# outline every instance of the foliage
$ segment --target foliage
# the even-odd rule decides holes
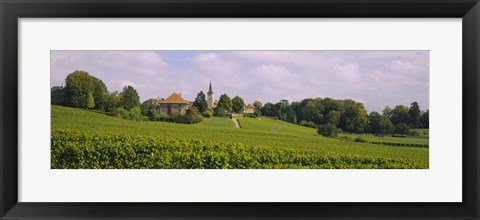
[[[367,131],[374,134],[390,134],[394,132],[395,128],[394,126],[388,117],[381,115],[377,112],[373,112],[369,115],[367,127]]]
[[[95,91],[94,78],[84,71],[75,71],[67,76],[65,80],[66,84],[65,90],[67,91],[67,102],[69,106],[80,108],[87,108],[88,104],[88,94],[94,94]]]
[[[141,113],[142,115],[146,116],[149,120],[154,121],[159,121],[161,117],[161,114],[159,108],[159,104],[156,104],[156,103],[149,100],[147,100],[140,105]]]
[[[79,160],[90,153],[96,152],[96,159],[87,159],[83,163],[93,167],[99,160],[108,163],[102,158],[109,157],[120,158],[119,155],[110,155],[100,149],[102,148],[122,152],[145,149],[146,145],[139,145],[144,142],[134,138],[141,137],[152,139],[161,139],[173,143],[178,143],[177,147],[168,151],[179,156],[179,160],[188,161],[182,155],[191,150],[200,154],[207,154],[212,151],[202,151],[201,144],[194,144],[189,148],[180,143],[186,143],[191,140],[200,141],[209,146],[222,144],[223,148],[216,148],[215,152],[224,155],[233,145],[241,145],[248,146],[248,149],[261,149],[289,152],[293,151],[298,156],[308,154],[317,157],[328,155],[336,155],[340,158],[350,158],[354,157],[360,159],[349,163],[334,162],[330,165],[317,163],[304,166],[301,159],[291,164],[283,156],[275,157],[265,153],[264,157],[279,161],[276,166],[280,168],[326,168],[330,166],[334,168],[376,168],[385,167],[410,168],[428,168],[428,148],[404,147],[396,147],[356,142],[318,136],[315,129],[304,127],[278,120],[273,120],[265,117],[257,118],[237,118],[242,125],[242,129],[235,128],[231,119],[214,117],[194,125],[159,122],[135,122],[88,111],[58,106],[52,106],[52,129],[71,130],[92,138],[99,137],[91,134],[107,135],[107,139],[127,135],[132,141],[117,140],[110,144],[104,144],[98,139],[95,143],[73,142],[55,143],[56,138],[52,135],[52,150],[54,144],[64,149],[77,150],[79,154],[71,157]],[[379,137],[371,135],[361,135],[369,142],[377,139],[381,142],[391,142],[414,143],[421,141],[428,144],[428,138],[405,138]],[[137,155],[134,159],[124,159],[129,165],[125,168],[150,168],[141,164],[131,165],[141,156]],[[53,158],[63,160],[67,158],[52,152],[52,168],[54,164]],[[173,162],[163,161],[157,157],[151,160],[160,163],[170,164]],[[166,164],[156,168],[167,168]],[[368,158],[378,158],[374,161],[368,160]],[[91,150],[84,150],[83,145]],[[258,152],[251,154],[261,156]],[[159,151],[157,155],[161,155],[164,153]],[[226,125],[219,126],[216,122]],[[364,164],[358,160],[365,160]],[[338,134],[344,136],[350,134]],[[398,163],[402,163],[401,167]]]
[[[103,110],[107,112],[113,112],[115,109],[116,108],[120,106],[120,97],[118,93],[119,92],[113,92],[108,94],[107,94],[104,99],[103,106]]]
[[[241,97],[237,96],[236,96],[231,100],[232,104],[232,110],[237,113],[242,113],[244,109],[245,104],[243,99]]]
[[[350,132],[359,133],[364,132],[365,129],[367,124],[368,116],[366,111],[362,103],[358,103],[352,100],[345,100],[344,103],[345,111],[341,116],[340,122],[340,126],[339,127],[345,131]]]
[[[144,117],[141,113],[140,107],[138,106],[136,106],[129,111],[121,107],[117,107],[112,113],[112,116],[135,121],[141,121],[145,118]]]
[[[213,111],[210,109],[205,109],[202,114],[203,116],[209,118],[213,116]]]
[[[416,101],[412,103],[411,104],[408,114],[409,114],[409,124],[411,128],[418,128],[422,127],[420,120],[421,115],[420,114],[420,108],[417,102]]]
[[[189,118],[190,122],[190,124],[198,123],[202,121],[203,120],[203,116],[202,115],[199,111],[195,106],[191,106],[186,112],[186,116]]]
[[[224,116],[232,111],[232,102],[230,98],[227,94],[222,94],[219,99],[217,107],[217,110],[219,107],[221,111],[218,111],[218,115],[223,116]]]
[[[361,137],[357,137],[353,140],[356,142],[368,142],[366,140]]]
[[[97,78],[93,77],[94,89],[94,93],[92,94],[94,98],[95,102],[95,106],[100,109],[105,110],[106,101],[108,94],[107,86],[105,85],[103,81]]]
[[[214,110],[214,116],[225,117],[227,117],[229,115],[228,111],[224,108],[223,107],[219,107],[217,106]]]
[[[138,106],[134,106],[136,107],[131,108],[129,113],[129,117],[128,119],[135,121],[141,121],[145,118],[144,117],[141,113],[140,107]]]
[[[420,119],[421,123],[424,129],[425,128],[429,128],[429,110],[427,110],[427,111],[423,113]]]
[[[140,105],[140,99],[137,91],[131,86],[125,86],[120,94],[120,104],[124,109],[129,110],[135,107]]]
[[[257,100],[255,101],[254,101],[253,105],[255,109],[256,110],[260,110],[261,109],[263,105],[261,104],[263,103]]]
[[[395,133],[403,135],[407,135],[409,133],[410,129],[410,128],[407,124],[403,123],[400,123],[395,126]]]
[[[321,135],[327,137],[337,137],[338,134],[342,132],[343,131],[335,126],[336,125],[330,124],[326,124],[324,125],[319,125],[318,128],[317,132]]]
[[[204,95],[203,91],[200,91],[197,95],[194,101],[193,106],[195,106],[200,112],[204,112],[207,108],[208,107],[205,94]]]
[[[390,115],[389,117],[391,121],[394,125],[401,124],[399,123],[409,124],[410,120],[409,112],[409,108],[405,106],[401,105],[397,105],[389,114]]]
[[[90,93],[88,93],[88,99],[87,108],[92,109],[95,107],[95,103],[93,95]]]
[[[303,126],[304,126],[312,128],[316,128],[318,126],[314,123],[309,121],[303,120],[299,123],[299,124]]]
[[[332,124],[336,126],[339,126],[340,122],[341,114],[341,112],[336,110],[333,110],[329,111],[325,118],[326,123],[328,124]]]
[[[268,169],[289,168],[340,169],[355,168],[359,169],[384,168],[425,168],[425,165],[399,159],[385,158],[371,156],[363,157],[353,154],[343,154],[327,153],[319,154],[311,150],[288,148],[272,148],[261,146],[251,146],[238,143],[234,144],[221,142],[213,143],[194,139],[170,140],[151,136],[122,134],[115,134],[108,132],[83,132],[75,130],[65,130],[53,129],[51,139],[51,169],[58,169]]]

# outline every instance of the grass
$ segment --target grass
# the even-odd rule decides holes
[[[218,117],[213,117],[209,118],[204,118],[204,121],[203,121],[197,125],[207,126],[220,127],[230,128],[235,126],[232,120],[228,118]]]
[[[427,137],[428,139],[429,135],[429,129],[411,129],[418,132],[420,138],[421,137]]]
[[[74,130],[80,132],[106,132],[121,135],[126,134],[172,141],[196,140],[208,143],[221,143],[226,145],[233,144],[240,144],[252,147],[256,146],[264,149],[294,151],[300,154],[328,155],[349,156],[357,158],[369,158],[373,157],[399,161],[404,161],[416,165],[409,168],[428,168],[429,152],[428,148],[395,147],[353,142],[319,136],[314,129],[267,118],[256,119],[238,117],[242,129],[235,128],[231,119],[214,117],[195,125],[189,125],[161,122],[137,122],[116,118],[101,114],[83,110],[57,106],[52,106],[52,129],[63,130]],[[346,166],[350,168],[355,168],[355,166]],[[373,136],[371,138],[381,138]],[[370,167],[362,165],[361,167]]]
[[[343,133],[345,134],[339,134],[340,137],[345,136],[345,137],[349,137],[353,139],[359,137],[363,139],[368,142],[386,142],[397,143],[416,144],[429,144],[429,140],[428,138],[420,137],[410,137],[412,136],[402,137],[381,136],[377,136],[370,134],[347,134]]]

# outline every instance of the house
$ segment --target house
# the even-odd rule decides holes
[[[67,94],[64,86],[63,85],[61,86],[55,86],[51,87],[51,104],[58,105],[64,105],[66,102]]]
[[[249,114],[253,114],[255,111],[255,109],[253,105],[251,104],[247,104],[249,105],[246,105],[244,109],[244,113]]]
[[[163,98],[159,98],[159,97],[157,98],[151,98],[143,102],[143,103],[153,105],[159,105],[160,103],[161,102],[165,100]]]
[[[181,95],[174,92],[169,97],[164,100],[159,102],[159,108],[162,115],[168,115],[172,116],[177,115],[185,115],[187,110],[191,103],[181,97]]]

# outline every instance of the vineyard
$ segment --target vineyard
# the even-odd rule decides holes
[[[52,106],[51,165],[52,169],[69,169],[73,168],[94,169],[191,169],[203,168],[208,169],[216,168],[239,169],[326,168],[342,169],[373,168],[428,168],[428,148],[400,147],[378,145],[328,138],[317,135],[314,129],[265,118],[238,118],[242,128],[235,128],[230,119],[212,118],[211,121],[194,125],[188,125],[160,122],[136,122],[112,117],[84,110],[56,106]]]

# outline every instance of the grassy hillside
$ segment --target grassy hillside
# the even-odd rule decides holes
[[[204,120],[200,123],[197,125],[203,125],[207,126],[220,127],[233,128],[234,126],[234,124],[232,120],[228,118],[216,117],[213,117],[209,118],[204,118]]]
[[[265,118],[258,119],[248,118],[238,118],[242,128],[234,128],[232,120],[225,118],[212,118],[197,125],[188,125],[159,122],[135,122],[112,117],[84,110],[56,106],[52,106],[52,168],[241,168],[428,168],[428,148],[417,148],[395,147],[353,142],[319,136],[314,129]],[[123,163],[121,167],[115,158],[125,157],[127,149],[131,154],[131,163]],[[98,157],[104,157],[100,152],[110,155],[109,159],[99,160]],[[171,155],[164,158],[162,163],[157,155]],[[82,162],[78,157],[87,157],[89,155],[90,159]],[[87,162],[93,158],[99,162]],[[192,164],[191,161],[204,161]],[[165,163],[170,160],[178,162]],[[187,161],[181,164],[177,161]],[[148,151],[148,155],[142,155]]]

